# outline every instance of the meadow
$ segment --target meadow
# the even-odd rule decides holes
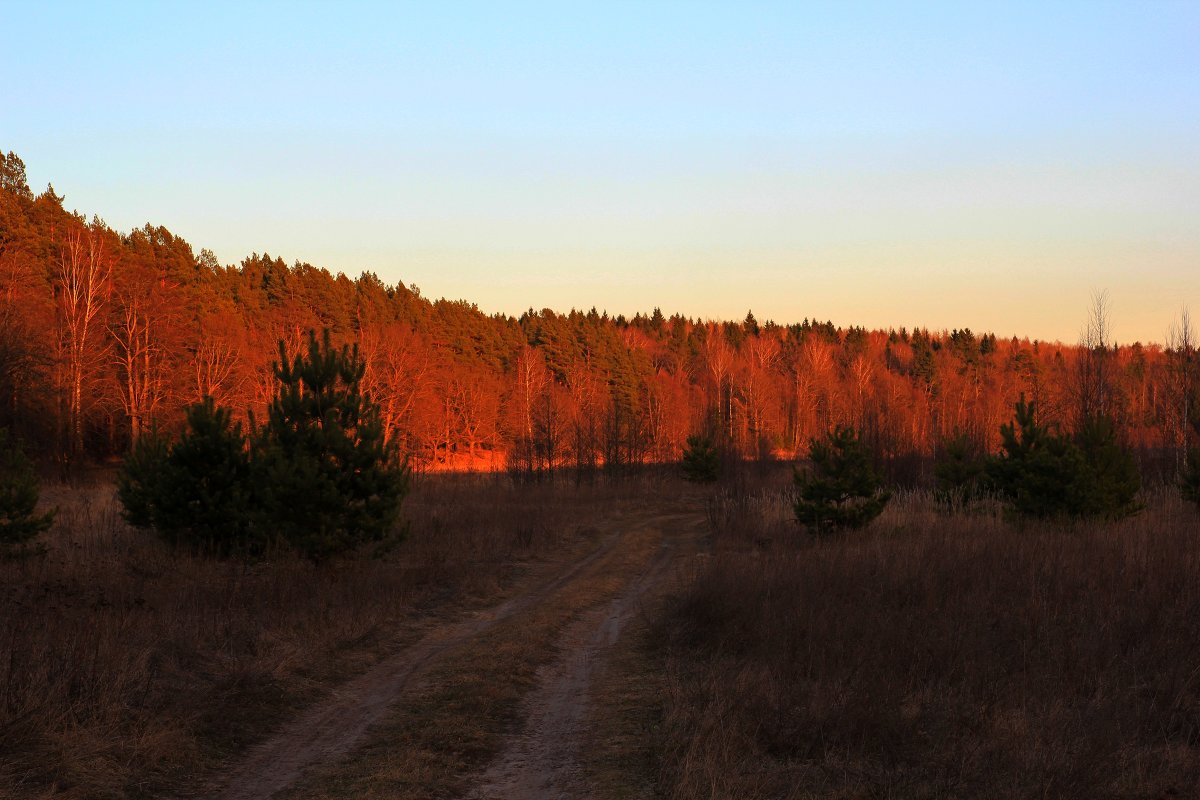
[[[109,483],[44,486],[43,500],[61,509],[41,555],[0,561],[0,798],[128,798],[206,794],[203,780],[341,684],[427,635],[523,592],[604,541],[618,543],[589,580],[619,584],[607,565],[646,551],[645,541],[611,537],[667,504],[704,536],[677,556],[613,654],[605,657],[585,707],[595,751],[581,755],[596,798],[834,798],[1183,797],[1200,781],[1200,516],[1171,489],[1148,491],[1143,513],[1119,522],[1059,522],[1018,520],[991,500],[948,514],[924,491],[901,491],[868,529],[815,539],[793,522],[789,469],[742,470],[721,487],[699,491],[663,474],[594,484],[515,482],[508,476],[423,476],[405,505],[410,536],[386,557],[352,556],[319,566],[281,551],[251,562],[190,556],[124,524]],[[579,601],[586,581],[559,592],[527,595],[537,602],[494,635],[477,637],[433,673],[434,685],[400,703],[359,754],[300,789],[300,796],[322,796],[339,782],[390,797],[402,764],[447,764],[437,782],[403,778],[409,796],[435,786],[451,797],[468,770],[482,769],[520,731],[519,703],[539,682],[533,668],[554,658],[558,634],[599,601]],[[443,733],[476,729],[474,750],[459,752]],[[488,708],[487,722],[462,716],[473,708]]]
[[[491,602],[543,558],[584,545],[590,537],[580,507],[613,509],[632,488],[511,483],[506,476],[428,476],[419,480],[404,509],[410,536],[385,558],[351,557],[321,566],[287,553],[274,553],[250,563],[193,556],[168,547],[151,534],[125,525],[109,481],[80,486],[46,485],[42,501],[60,508],[54,527],[41,538],[44,555],[0,560],[0,797],[108,798],[153,796],[205,773],[341,682],[397,648],[445,615]]]
[[[867,531],[818,540],[797,533],[784,495],[778,489],[714,496],[708,514],[716,538],[711,558],[686,581],[653,630],[654,653],[666,674],[659,762],[662,795],[671,798],[848,798],[1190,797],[1200,778],[1200,517],[1170,489],[1148,495],[1146,511],[1122,522],[1020,522],[987,502],[968,512],[945,515],[925,492],[901,493]]]

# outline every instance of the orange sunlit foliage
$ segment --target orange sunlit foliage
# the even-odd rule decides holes
[[[678,458],[688,435],[702,430],[746,458],[804,454],[808,439],[839,423],[857,427],[892,477],[915,477],[945,438],[963,432],[991,451],[1020,393],[1036,401],[1044,420],[1070,425],[1081,401],[1081,375],[1104,377],[1103,399],[1145,468],[1168,468],[1189,439],[1188,399],[1196,384],[1194,341],[1172,349],[1140,344],[1102,350],[956,331],[873,331],[806,320],[794,325],[701,321],[654,312],[629,319],[592,311],[529,311],[519,317],[488,315],[466,301],[427,300],[415,286],[387,285],[368,272],[357,279],[258,253],[227,267],[160,227],[147,226],[125,235],[66,211],[53,189],[36,196],[26,188],[19,158],[0,156],[0,422],[60,461],[118,456],[151,425],[170,431],[180,427],[185,406],[209,395],[241,416],[264,409],[273,392],[272,361],[296,351],[308,330],[328,328],[337,342],[357,345],[366,362],[364,389],[380,404],[386,435],[424,469],[478,469],[504,466],[532,474],[569,466],[580,470]]]

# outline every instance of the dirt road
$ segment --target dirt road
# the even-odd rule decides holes
[[[565,602],[575,584],[604,579],[621,580],[611,599],[599,606],[572,610],[557,640],[558,656],[539,671],[536,688],[528,693],[521,706],[522,729],[511,734],[495,761],[469,781],[468,798],[515,800],[587,796],[577,761],[591,674],[643,600],[659,584],[676,556],[696,548],[696,514],[665,513],[661,511],[634,514],[614,526],[593,551],[540,585],[497,606],[435,630],[334,691],[329,697],[301,714],[212,782],[208,797],[223,800],[267,800],[289,788],[306,772],[353,759],[355,748],[369,737],[369,732],[407,692],[421,692],[421,679],[449,653],[461,650],[499,625],[519,636],[523,620],[545,605]],[[632,531],[637,529],[644,545],[646,531],[653,531],[659,546],[646,550],[650,557],[612,576],[605,575]]]
[[[638,601],[660,581],[669,564],[674,549],[669,542],[664,542],[660,551],[644,572],[622,594],[607,605],[584,614],[565,631],[559,643],[560,658],[539,673],[539,687],[528,695],[524,704],[524,726],[502,753],[475,782],[467,797],[471,800],[533,800],[543,798],[583,798],[587,796],[587,787],[579,762],[591,678],[605,651],[616,643],[622,629],[638,609]]]

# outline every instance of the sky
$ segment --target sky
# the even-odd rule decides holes
[[[67,204],[124,232],[151,221],[235,264],[253,251],[420,287],[424,296],[468,299],[487,312],[594,307],[628,315],[656,307],[698,318],[829,319],[840,325],[972,330],[1076,342],[1094,293],[1107,290],[1116,341],[1160,341],[1183,305],[1200,312],[1200,2],[766,3],[39,3],[6,1],[0,62],[0,147],[22,157],[35,192],[52,182]]]

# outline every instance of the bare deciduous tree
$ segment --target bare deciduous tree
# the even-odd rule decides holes
[[[196,344],[193,356],[193,402],[200,402],[206,397],[212,397],[217,405],[227,405],[230,396],[240,390],[245,378],[238,376],[237,369],[240,359],[240,350],[235,344],[224,338],[213,336],[205,336]]]
[[[90,226],[76,225],[69,230],[60,246],[55,287],[58,304],[58,337],[64,370],[66,442],[67,455],[72,458],[82,450],[84,384],[94,357],[93,346],[94,322],[107,297],[113,262],[106,250],[105,238],[98,222]]]
[[[157,411],[166,399],[170,382],[170,363],[171,343],[165,339],[173,324],[171,305],[163,294],[164,283],[153,275],[141,274],[119,285],[115,293],[117,312],[109,329],[116,347],[116,363],[118,375],[118,395],[129,421],[131,441],[135,443],[150,427]]]
[[[433,368],[433,361],[430,347],[411,326],[393,323],[385,325],[363,325],[359,331],[359,343],[366,367],[362,383],[363,391],[379,403],[386,442],[390,444],[406,424],[422,393],[428,391],[428,380]]]
[[[1178,468],[1182,470],[1188,447],[1189,425],[1200,425],[1200,418],[1194,405],[1196,398],[1192,396],[1200,387],[1200,361],[1198,357],[1196,335],[1191,322],[1189,309],[1185,306],[1169,328],[1166,336],[1168,373],[1169,411],[1167,421]]]
[[[722,422],[723,435],[733,439],[733,419],[732,398],[733,388],[730,375],[734,362],[735,354],[719,324],[711,322],[706,325],[706,334],[704,339],[702,355],[704,368],[711,377],[718,417]]]
[[[1086,324],[1080,338],[1080,350],[1077,364],[1075,394],[1078,421],[1111,414],[1111,385],[1109,349],[1111,345],[1111,311],[1107,289],[1093,294]]]

